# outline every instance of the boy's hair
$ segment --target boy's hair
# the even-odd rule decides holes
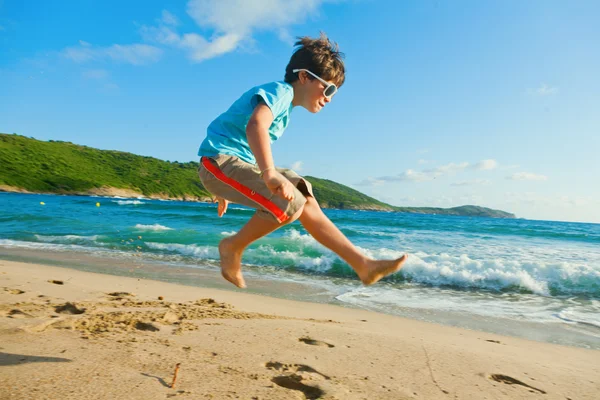
[[[325,33],[321,32],[319,38],[313,39],[307,36],[299,37],[295,45],[297,48],[294,52],[286,68],[285,78],[285,82],[292,83],[298,80],[298,73],[291,72],[295,69],[307,69],[324,79],[334,83],[338,88],[342,86],[345,80],[345,68],[343,60],[344,54],[340,52],[338,44],[329,40]],[[314,79],[311,75],[309,79]]]

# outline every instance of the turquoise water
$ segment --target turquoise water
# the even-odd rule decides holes
[[[567,327],[595,339],[600,338],[600,224],[480,218],[343,210],[326,210],[326,214],[362,251],[375,258],[391,258],[410,253],[409,259],[402,271],[371,287],[363,287],[346,264],[318,243],[297,223],[285,227],[258,241],[246,251],[243,262],[248,275],[276,281],[295,281],[327,290],[336,301],[373,310],[425,319],[432,314],[443,320],[456,316],[471,318],[493,318],[496,323],[527,322]],[[225,217],[218,219],[213,204],[94,197],[35,195],[0,193],[0,250],[22,249],[116,257],[124,260],[139,259],[165,265],[165,274],[174,266],[214,270],[218,264],[217,245],[222,238],[237,232],[254,211],[235,205],[230,207]]]

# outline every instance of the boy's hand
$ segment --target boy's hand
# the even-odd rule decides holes
[[[218,202],[218,207],[217,212],[218,210],[218,216],[221,217],[226,213],[229,202],[229,201],[225,199],[220,197],[216,197],[214,201],[214,202]]]
[[[272,193],[277,195],[291,202],[294,198],[294,187],[292,183],[280,173],[273,169],[265,172],[263,176],[263,179],[266,185]]]

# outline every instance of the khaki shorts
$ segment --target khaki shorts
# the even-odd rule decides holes
[[[200,161],[199,176],[202,183],[209,192],[215,196],[224,198],[234,203],[241,204],[256,209],[258,215],[264,218],[283,223],[296,213],[306,202],[306,196],[314,197],[311,184],[290,169],[277,168],[277,171],[287,178],[295,187],[293,200],[289,201],[271,193],[260,176],[260,171],[257,165],[250,164],[241,160],[237,157],[228,155],[219,155],[212,157],[202,157]]]

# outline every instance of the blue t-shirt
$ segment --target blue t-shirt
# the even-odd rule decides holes
[[[252,88],[235,101],[229,109],[214,120],[207,128],[207,136],[202,143],[198,152],[198,156],[215,156],[219,154],[233,155],[248,163],[255,164],[256,160],[249,146],[246,134],[246,126],[257,104],[262,101],[271,109],[274,119],[269,128],[269,136],[272,143],[282,135],[289,123],[290,114],[292,110],[293,88],[289,83],[279,81],[265,84]]]

